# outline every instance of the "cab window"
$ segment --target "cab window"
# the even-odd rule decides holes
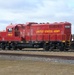
[[[11,28],[7,30],[9,31],[7,32],[12,32],[12,28]]]
[[[68,25],[66,25],[65,28],[72,28]]]

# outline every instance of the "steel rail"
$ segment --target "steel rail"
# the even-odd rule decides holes
[[[30,57],[35,57],[48,58],[60,59],[69,60],[74,60],[74,56],[65,56],[53,55],[45,55],[33,54],[27,54],[15,53],[5,53],[1,52],[3,53],[0,52],[0,55],[13,56],[19,56],[17,57],[21,56]]]

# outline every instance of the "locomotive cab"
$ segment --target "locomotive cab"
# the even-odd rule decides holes
[[[15,27],[11,26],[12,27],[8,27],[7,26],[6,31],[8,35],[9,36],[13,36],[18,37],[20,34],[19,29],[16,25]]]
[[[8,35],[9,36],[18,37],[22,37],[22,35],[21,35],[23,31],[23,28],[24,30],[23,24],[19,24],[15,25],[11,25],[7,26],[6,31]]]

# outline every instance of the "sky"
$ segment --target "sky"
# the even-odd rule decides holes
[[[39,22],[37,23],[43,22],[47,23],[47,22],[51,23],[56,22],[70,22],[72,25],[72,32],[74,35],[74,0],[0,0],[0,31],[3,30],[5,30],[6,26],[10,24],[11,23],[15,24],[19,23],[34,22]]]

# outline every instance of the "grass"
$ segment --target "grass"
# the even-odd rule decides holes
[[[34,61],[28,61],[30,60],[25,61],[21,61],[15,60],[17,61],[7,60],[0,60],[0,75],[74,75],[74,64],[66,64],[56,63],[52,62],[54,63],[50,62],[46,62]]]

